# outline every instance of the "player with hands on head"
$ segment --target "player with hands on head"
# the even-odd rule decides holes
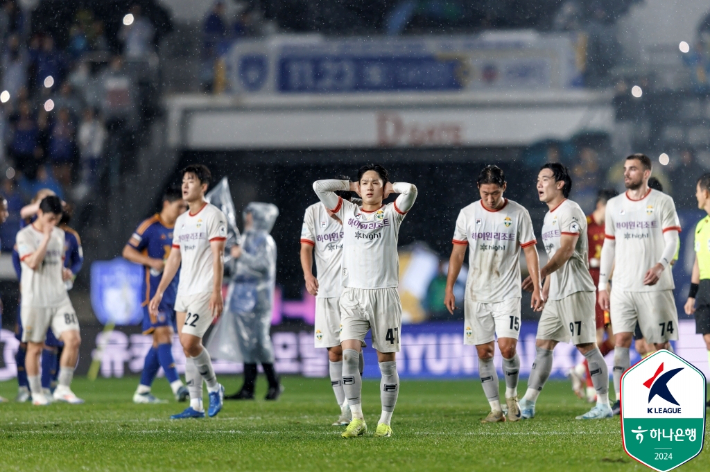
[[[595,297],[595,286],[588,267],[587,219],[579,205],[568,198],[572,187],[572,180],[566,167],[558,163],[549,163],[542,166],[538,174],[537,187],[539,199],[547,205],[549,209],[545,216],[542,231],[543,243],[549,259],[539,272],[544,281],[543,296],[547,300],[538,325],[535,361],[529,378],[527,391],[520,403],[523,418],[528,419],[535,416],[535,404],[552,370],[553,350],[559,342],[571,342],[588,361],[597,398],[596,406],[576,419],[598,419],[611,417],[612,413],[608,398],[608,371],[606,363],[596,344]],[[532,281],[529,276],[523,284],[523,289],[531,289]]]
[[[496,336],[503,359],[506,387],[507,420],[518,421],[521,417],[517,394],[520,364],[516,349],[521,325],[521,275],[519,254],[522,248],[531,277],[532,291],[531,307],[537,312],[543,309],[545,301],[541,292],[538,255],[533,227],[528,211],[516,202],[507,199],[503,196],[507,186],[503,170],[493,164],[482,169],[477,180],[480,199],[461,210],[457,219],[447,278],[445,305],[452,315],[456,307],[454,287],[464,261],[467,247],[469,251],[469,270],[466,287],[464,305],[465,315],[464,344],[476,346],[479,362],[479,372],[484,392],[489,402],[491,410],[481,423],[506,422],[499,398],[499,380],[493,360]]]
[[[215,318],[221,315],[223,309],[222,284],[224,269],[224,248],[227,235],[227,219],[223,212],[204,199],[211,180],[211,173],[205,165],[188,165],[183,171],[182,195],[188,206],[188,211],[180,215],[176,221],[173,234],[172,249],[165,264],[161,280],[149,305],[150,316],[158,318],[163,297],[179,269],[180,276],[175,303],[178,334],[186,357],[186,380],[190,396],[190,406],[181,413],[171,416],[172,419],[201,418],[205,417],[202,399],[202,380],[206,382],[209,395],[209,417],[216,416],[222,409],[224,397],[224,387],[218,383],[209,354],[202,344],[203,336]]]
[[[361,398],[362,382],[359,366],[360,353],[365,336],[371,329],[373,346],[376,350],[382,377],[380,387],[382,410],[375,437],[388,437],[392,435],[391,420],[399,392],[399,378],[396,367],[396,354],[400,349],[402,307],[397,289],[399,282],[398,234],[402,222],[416,200],[417,190],[414,185],[402,182],[391,183],[387,170],[377,164],[370,164],[359,168],[357,182],[342,180],[321,180],[314,183],[314,190],[325,207],[333,212],[343,223],[343,250],[341,276],[343,289],[339,304],[342,327],[340,340],[343,351],[343,388],[353,417],[342,437],[349,438],[365,435],[367,429],[362,410]],[[354,191],[362,198],[362,204],[350,203],[334,193],[337,191]],[[382,202],[392,193],[400,193],[395,201],[386,205]]]

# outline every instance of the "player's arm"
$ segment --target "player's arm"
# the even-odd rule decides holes
[[[455,298],[453,290],[463,264],[467,248],[467,243],[460,243],[454,242],[449,263],[445,293],[445,306],[452,315],[456,308],[455,303]]]
[[[614,265],[615,255],[615,237],[607,235],[602,246],[600,268],[600,273],[598,287],[598,302],[602,309],[607,311],[610,310],[610,296],[608,288],[608,285]]]
[[[545,278],[559,269],[573,256],[576,245],[579,238],[579,234],[562,234],[560,238],[560,248],[555,253],[552,258],[549,259],[547,263],[540,271],[540,277]]]
[[[31,218],[37,214],[41,201],[42,200],[23,206],[20,211],[20,217],[23,219]]]
[[[40,267],[44,259],[54,225],[46,224],[43,233],[42,241],[35,251],[29,254],[20,254],[21,261],[25,263],[30,269],[35,270]]]
[[[523,247],[523,250],[531,280],[533,285],[533,289],[531,303],[531,308],[535,311],[540,311],[543,309],[545,302],[541,293],[539,261],[537,250],[535,244],[530,244]]]
[[[655,285],[658,281],[662,273],[671,263],[676,252],[679,238],[677,229],[673,228],[673,229],[664,230],[663,235],[665,244],[663,252],[660,259],[645,275],[643,283],[650,286]]]
[[[147,245],[147,240],[149,237],[150,232],[141,231],[140,227],[129,240],[124,247],[122,255],[128,261],[142,265],[146,267],[154,269],[159,272],[163,271],[165,262],[161,259],[152,258],[142,252],[142,251]]]
[[[313,188],[317,196],[327,209],[335,213],[338,213],[342,206],[342,199],[333,192],[338,191],[352,191],[359,192],[359,189],[356,183],[342,180],[327,179],[329,180],[319,180],[313,183]]]
[[[387,198],[392,193],[400,194],[394,203],[395,210],[402,215],[406,214],[412,207],[417,197],[418,193],[416,186],[412,184],[401,182],[392,183],[388,182],[385,186],[384,193],[384,198]]]
[[[697,254],[696,254],[691,276],[691,283],[689,291],[688,298],[684,307],[685,313],[691,317],[695,312],[695,299],[698,291],[700,279],[699,278],[699,264]]]
[[[223,257],[225,245],[225,239],[214,239],[210,241],[210,247],[212,255],[213,274],[213,289],[209,304],[209,308],[214,318],[220,316],[223,310],[222,286],[223,280]]]
[[[300,259],[307,291],[312,295],[316,296],[318,292],[318,279],[312,274],[313,258],[313,252],[314,246],[309,242],[305,242],[301,240]]]
[[[551,283],[551,276],[550,278],[549,276],[544,279],[542,291],[542,295],[544,300],[547,300],[549,294]]]
[[[157,288],[154,296],[149,305],[149,311],[152,315],[157,316],[159,306],[165,291],[172,281],[176,274],[181,264],[181,255],[179,245],[173,244],[172,249],[165,263],[165,265],[160,282]]]

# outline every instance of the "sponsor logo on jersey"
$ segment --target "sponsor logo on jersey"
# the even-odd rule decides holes
[[[477,227],[479,225],[481,225],[481,219],[477,219],[476,222]]]
[[[315,336],[318,341],[321,341],[323,337],[323,335],[321,331],[316,329]]]
[[[573,232],[578,232],[580,231],[580,227],[578,223],[575,222],[570,225],[570,231]]]
[[[340,240],[343,236],[344,232],[340,231],[342,232],[336,232],[328,233],[316,236],[316,241],[319,242],[329,242],[336,241]]]
[[[648,215],[652,215],[654,210],[654,209],[652,205],[648,205],[646,208],[646,212]]]
[[[512,221],[510,217],[506,217],[504,220],[504,224],[506,227],[510,227],[512,223]]]
[[[321,221],[321,228],[323,228],[323,229],[327,226],[327,222],[325,221]]]
[[[493,240],[510,241],[514,241],[514,233],[486,232],[472,232],[471,235],[471,239],[476,240]]]

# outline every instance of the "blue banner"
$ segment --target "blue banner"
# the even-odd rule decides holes
[[[132,325],[140,323],[143,317],[143,310],[141,304],[143,300],[141,291],[144,272],[142,267],[119,257],[110,261],[97,261],[91,264],[91,299],[92,307],[97,318],[103,325],[112,322],[118,325]]]

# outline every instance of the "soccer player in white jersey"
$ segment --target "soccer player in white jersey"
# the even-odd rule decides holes
[[[71,270],[65,269],[63,264],[65,239],[64,231],[56,227],[62,215],[62,204],[59,198],[53,195],[46,197],[40,202],[36,220],[18,232],[16,240],[22,267],[21,294],[21,317],[24,329],[22,342],[27,342],[26,368],[32,399],[34,405],[46,405],[50,402],[43,392],[39,372],[40,358],[47,332],[50,327],[58,338],[65,344],[60,361],[58,385],[53,395],[54,400],[75,404],[84,403],[70,389],[79,353],[80,339],[78,320],[66,289],[65,281],[72,278]]]
[[[480,172],[477,183],[481,199],[462,209],[457,219],[447,279],[445,304],[450,313],[454,312],[456,302],[453,289],[463,263],[467,247],[469,251],[469,270],[464,301],[465,317],[464,344],[476,346],[479,362],[479,373],[484,391],[492,410],[481,423],[501,422],[506,421],[499,398],[499,381],[494,362],[494,344],[496,337],[503,359],[506,387],[505,394],[509,421],[518,421],[521,415],[517,395],[520,362],[516,349],[521,323],[521,293],[520,250],[523,250],[534,288],[531,303],[532,308],[536,311],[542,310],[544,303],[541,293],[538,254],[535,246],[536,240],[528,211],[517,203],[502,197],[507,185],[503,171],[497,166],[489,165]]]
[[[325,207],[333,212],[343,223],[343,250],[341,279],[344,289],[340,298],[340,308],[342,329],[340,337],[343,354],[343,387],[353,417],[342,437],[349,438],[365,435],[367,428],[362,411],[361,398],[362,381],[359,369],[359,356],[365,336],[371,329],[373,346],[376,350],[382,375],[381,388],[382,413],[374,436],[387,437],[392,435],[391,420],[399,390],[399,379],[396,367],[395,353],[400,351],[401,318],[402,308],[398,292],[399,262],[397,248],[399,229],[404,218],[413,205],[418,192],[414,185],[402,182],[391,183],[387,172],[381,165],[371,164],[359,168],[357,182],[334,180],[321,180],[314,183],[314,190]],[[336,195],[335,191],[355,191],[362,199],[362,206],[347,201]],[[400,193],[395,202],[384,205],[383,200],[393,193]]]
[[[523,418],[532,418],[535,414],[535,403],[552,370],[553,351],[558,342],[571,342],[587,360],[597,397],[596,406],[576,419],[596,419],[613,417],[608,398],[608,368],[596,344],[595,295],[594,283],[588,269],[588,245],[586,216],[578,204],[568,199],[572,186],[572,180],[566,167],[558,163],[549,163],[542,166],[537,178],[537,189],[540,201],[546,203],[549,209],[545,216],[542,231],[542,238],[549,260],[539,273],[544,280],[543,297],[547,300],[538,325],[536,345],[536,356],[528,383],[528,389],[520,404]],[[532,289],[532,282],[530,277],[523,282],[523,289]]]
[[[340,341],[341,320],[339,302],[342,291],[341,276],[341,267],[344,231],[342,221],[321,203],[321,201],[308,207],[305,212],[300,240],[301,246],[300,257],[307,291],[316,298],[316,304],[314,342],[316,348],[324,348],[328,349],[330,380],[341,414],[332,426],[340,426],[349,424],[351,417],[350,409],[345,396],[342,379],[343,375],[342,349]],[[337,191],[336,195],[349,201],[351,192]],[[316,265],[317,277],[312,272],[314,256]]]
[[[227,232],[227,219],[221,210],[205,201],[204,197],[211,180],[211,173],[205,165],[188,165],[183,171],[182,192],[190,210],[178,216],[175,224],[171,251],[165,264],[162,278],[149,307],[152,316],[157,316],[163,295],[179,268],[180,276],[175,304],[178,333],[186,358],[186,380],[190,396],[190,406],[181,413],[171,416],[171,419],[204,418],[202,396],[202,379],[206,382],[209,395],[208,415],[212,417],[218,414],[222,407],[224,398],[224,387],[218,383],[209,354],[202,344],[202,338],[214,319],[222,313],[223,306],[222,291],[223,267],[223,255]]]
[[[673,296],[674,283],[672,273],[669,266],[676,252],[680,226],[673,199],[666,194],[649,188],[647,184],[652,170],[651,160],[643,154],[632,154],[626,158],[624,166],[624,181],[627,192],[608,201],[605,219],[605,241],[602,249],[598,297],[598,301],[602,308],[610,311],[615,335],[615,347],[613,377],[616,401],[613,407],[614,413],[618,414],[620,406],[620,380],[622,375],[630,366],[629,350],[637,321],[649,345],[658,349],[669,348],[671,340],[678,340],[678,318]],[[609,279],[613,267],[613,290],[609,294]]]

